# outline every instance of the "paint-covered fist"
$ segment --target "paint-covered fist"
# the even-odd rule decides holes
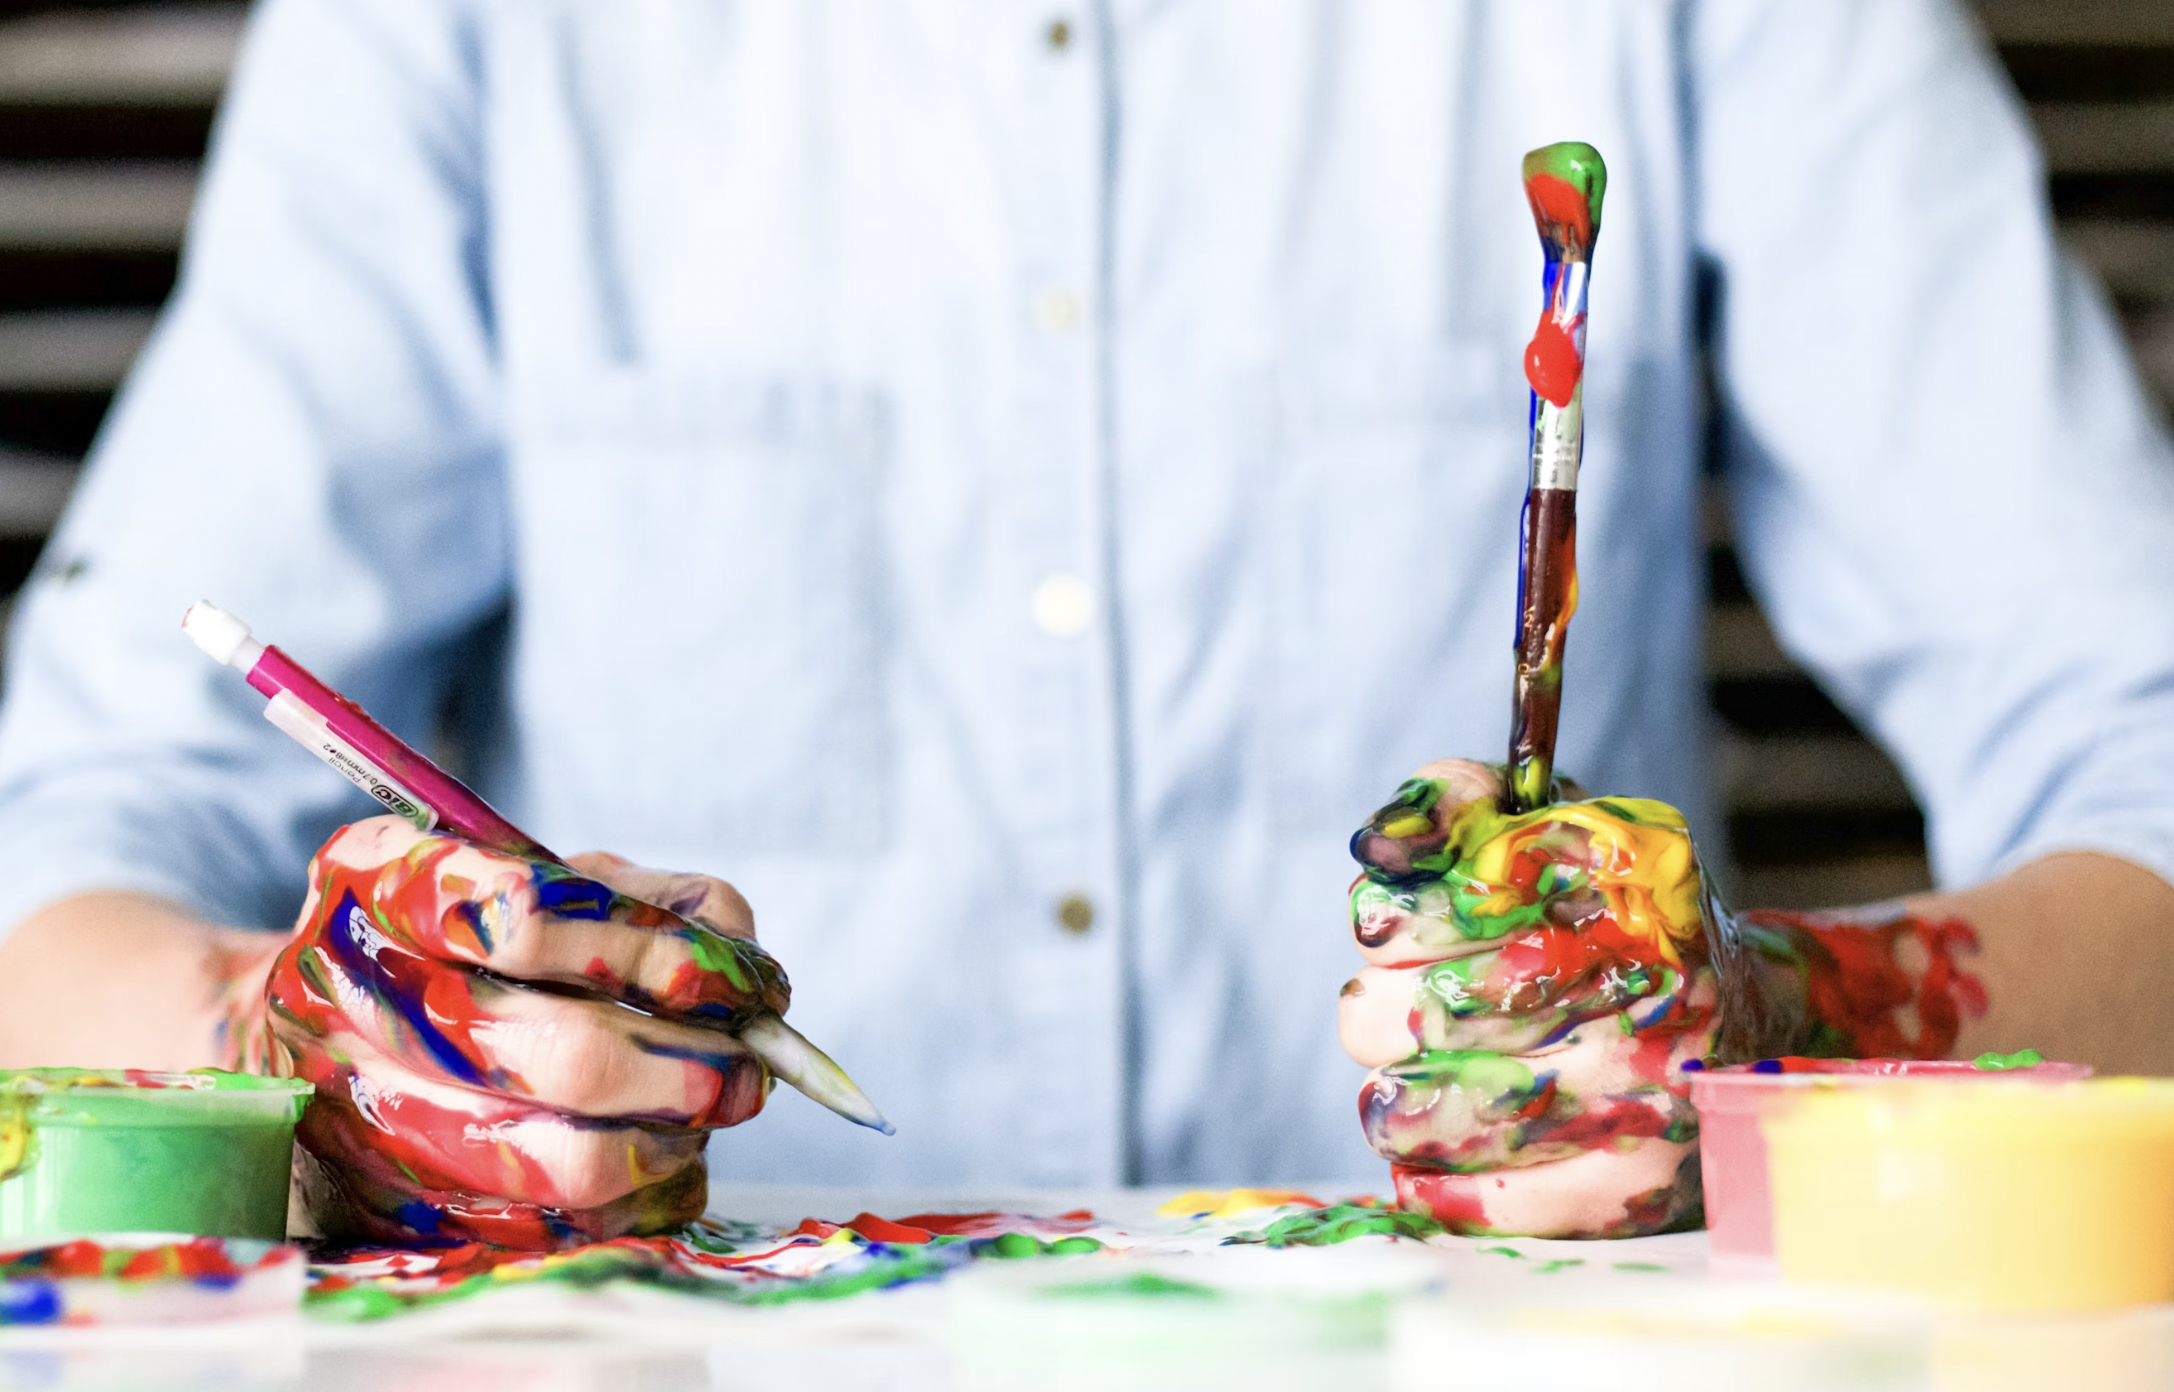
[[[540,1250],[624,1234],[666,1230],[699,1216],[706,1200],[706,1131],[746,1120],[761,1109],[771,1082],[766,1069],[730,1032],[754,1009],[784,1010],[789,998],[784,972],[753,940],[752,915],[738,892],[715,878],[648,871],[611,856],[575,857],[576,870],[492,852],[382,816],[342,829],[318,853],[297,931],[271,971],[266,1063],[317,1085],[298,1135],[303,1198],[327,1236],[397,1242],[475,1241]]]
[[[1352,852],[1366,869],[1351,889],[1351,924],[1366,966],[1343,990],[1339,1023],[1345,1050],[1372,1071],[1360,1095],[1361,1119],[1370,1145],[1392,1163],[1399,1202],[1464,1232],[1573,1237],[1638,1236],[1688,1221],[1699,1211],[1696,1121],[1678,1065],[1709,1054],[1717,1026],[1717,986],[1708,946],[1709,917],[1717,918],[1682,816],[1664,803],[1619,797],[1560,801],[1524,816],[1502,813],[1500,769],[1467,761],[1441,761],[1423,769],[1353,837]]]

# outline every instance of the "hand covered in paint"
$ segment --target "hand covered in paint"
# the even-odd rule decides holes
[[[700,1215],[706,1200],[706,1131],[753,1117],[767,1097],[768,1071],[730,1032],[753,1009],[785,1010],[786,976],[754,941],[750,909],[732,886],[703,876],[656,873],[603,854],[575,858],[580,870],[500,854],[384,816],[343,828],[318,853],[296,935],[276,960],[269,980],[268,1063],[317,1085],[299,1132],[301,1192],[326,1235],[398,1242],[466,1239],[535,1250],[673,1227]]]
[[[1611,798],[1562,801],[1518,817],[1499,812],[1500,770],[1468,761],[1442,761],[1425,767],[1353,837],[1352,853],[1366,869],[1350,891],[1352,926],[1366,966],[1343,990],[1339,1024],[1346,1052],[1373,1070],[1360,1096],[1362,1122],[1371,1146],[1391,1161],[1400,1203],[1462,1231],[1550,1236],[1627,1236],[1661,1231],[1697,1213],[1696,1121],[1678,1065],[1708,1055],[1717,1033],[1717,983],[1706,940],[1711,903],[1684,820],[1672,807],[1648,800]]]

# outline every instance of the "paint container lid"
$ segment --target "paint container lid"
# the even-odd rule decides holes
[[[1493,1295],[1459,1288],[1448,1297],[1405,1303],[1391,1317],[1390,1386],[1401,1392],[1432,1392],[1447,1385],[1479,1392],[1526,1392],[1535,1387],[1602,1386],[1616,1392],[1834,1392],[1921,1392],[1931,1367],[1931,1320],[1926,1309],[1907,1300],[1800,1291],[1769,1283],[1715,1284],[1676,1277],[1648,1277],[1631,1286],[1603,1275],[1576,1276],[1539,1288],[1523,1284]]]
[[[2048,1061],[1996,1068],[1967,1060],[1843,1059],[1786,1058],[1707,1069],[1684,1069],[1693,1102],[1701,1111],[1748,1112],[1757,1108],[1763,1095],[1827,1090],[1852,1086],[1878,1086],[1904,1081],[1959,1081],[1986,1082],[2018,1080],[2042,1084],[2080,1081],[2093,1075],[2088,1065]]]
[[[305,1081],[204,1070],[182,1073],[54,1068],[0,1072],[0,1239],[145,1231],[277,1240],[283,1237],[294,1128],[313,1090]]]
[[[2174,1081],[2137,1077],[2106,1078],[2053,1089],[2033,1084],[2027,1075],[2012,1080],[1989,1080],[1978,1088],[1958,1089],[1912,1083],[1887,1089],[1824,1091],[1764,1123],[1770,1141],[1779,1132],[1823,1138],[1842,1137],[1844,1144],[1902,1139],[1942,1142],[1962,1137],[1973,1143],[1990,1138],[2009,1148],[2047,1142],[2067,1145],[2078,1139],[2105,1140],[2131,1136],[2158,1138],[2174,1136]]]
[[[262,1124],[295,1125],[314,1087],[303,1080],[203,1069],[184,1072],[46,1068],[0,1071],[0,1097],[26,1107],[34,1126],[164,1126]]]

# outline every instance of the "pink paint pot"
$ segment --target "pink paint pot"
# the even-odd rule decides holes
[[[1761,1124],[1813,1092],[1840,1087],[1875,1087],[1901,1079],[1970,1082],[1993,1079],[2064,1083],[2091,1077],[2089,1066],[2056,1062],[2006,1069],[1984,1069],[1969,1061],[1790,1059],[1701,1070],[1686,1069],[1691,1099],[1699,1114],[1702,1184],[1713,1268],[1720,1273],[1768,1276],[1777,1274],[1767,1147]]]

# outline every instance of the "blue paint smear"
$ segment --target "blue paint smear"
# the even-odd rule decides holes
[[[35,1325],[58,1323],[64,1308],[56,1282],[40,1278],[0,1281],[0,1325]]]
[[[632,1035],[632,1042],[645,1054],[679,1060],[700,1063],[723,1074],[750,1062],[747,1053],[732,1053],[674,1046]]]
[[[436,1207],[420,1199],[415,1199],[400,1204],[395,1212],[396,1220],[420,1236],[427,1237],[435,1234],[442,1223],[443,1215]]]
[[[602,920],[610,918],[616,894],[604,885],[557,866],[539,863],[531,874],[538,908],[544,912],[560,918],[580,920]]]
[[[442,1032],[424,1010],[417,993],[393,976],[383,964],[366,952],[354,925],[358,916],[369,921],[351,890],[344,895],[336,908],[325,940],[336,963],[354,978],[370,986],[376,1000],[399,1016],[435,1063],[453,1077],[472,1086],[490,1086],[482,1074],[451,1039]],[[385,954],[414,959],[414,954],[395,947]]]
[[[467,926],[486,955],[496,950],[493,938],[487,926],[482,904],[469,900],[456,905],[453,912]]]

